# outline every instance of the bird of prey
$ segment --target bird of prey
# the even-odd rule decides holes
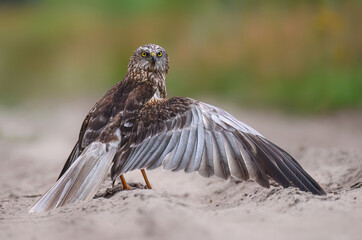
[[[298,162],[285,151],[264,137],[258,132],[220,108],[186,97],[166,98],[166,75],[169,69],[169,57],[164,48],[154,44],[140,46],[132,55],[128,65],[128,70],[123,80],[114,85],[90,110],[81,127],[79,138],[63,168],[57,181],[51,189],[31,208],[29,212],[40,212],[49,210],[75,202],[92,199],[109,172],[113,181],[120,178],[124,189],[129,189],[123,174],[129,171],[140,169],[148,188],[152,188],[144,171],[161,167],[166,170],[192,172],[197,171],[201,176],[208,177],[214,176],[224,179],[232,177],[243,180],[251,179],[268,189],[270,177],[284,187],[294,186],[301,190],[319,195],[326,194],[315,180],[304,170]]]

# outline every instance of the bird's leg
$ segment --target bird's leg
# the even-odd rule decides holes
[[[147,177],[146,173],[144,169],[141,169],[141,173],[142,173],[144,179],[148,189],[152,189],[152,187]]]
[[[126,181],[123,174],[121,174],[120,177],[123,187],[124,190],[131,190],[131,189],[126,182]]]

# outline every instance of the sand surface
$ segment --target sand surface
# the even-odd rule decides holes
[[[216,178],[205,179],[196,174],[172,173],[156,170],[147,172],[154,189],[150,190],[138,188],[131,191],[120,191],[109,198],[99,197],[89,202],[82,202],[41,214],[28,214],[27,210],[38,198],[52,186],[76,140],[81,123],[93,101],[87,102],[60,104],[53,103],[38,107],[30,106],[14,110],[0,108],[0,239],[172,239],[340,239],[361,239],[362,233],[362,112],[353,111],[315,117],[296,117],[268,111],[248,111],[216,102],[212,103],[225,108],[241,120],[247,123],[292,154],[300,163],[321,185],[329,193],[325,196],[315,196],[292,188],[286,189],[276,186],[266,189],[253,182],[237,182],[233,180],[224,181]],[[144,183],[140,172],[126,173],[126,179],[142,187]],[[104,193],[111,183],[107,178],[98,194]]]

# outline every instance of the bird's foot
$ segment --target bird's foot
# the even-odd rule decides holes
[[[117,193],[123,191],[127,190],[142,189],[147,189],[147,186],[143,184],[139,183],[129,183],[128,187],[130,188],[128,189],[124,189],[123,185],[120,183],[116,185],[112,185],[112,186],[108,188],[102,193],[97,194],[94,198],[110,198]]]

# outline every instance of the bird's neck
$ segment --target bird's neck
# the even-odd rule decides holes
[[[134,81],[141,82],[146,82],[153,85],[157,87],[157,90],[155,94],[160,98],[166,98],[167,93],[166,90],[166,73],[164,72],[160,72],[146,71],[142,69],[137,69],[137,68],[127,72],[128,77]]]
[[[156,93],[159,92],[159,97],[162,98],[166,98],[167,93],[166,88],[166,74],[164,73],[162,74],[158,74],[158,76],[155,76],[154,79],[154,83],[156,84],[158,92],[157,90]]]

